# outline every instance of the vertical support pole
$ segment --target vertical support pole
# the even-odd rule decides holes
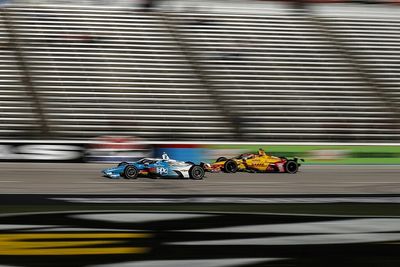
[[[21,74],[21,79],[22,83],[26,90],[30,95],[32,99],[33,103],[33,107],[39,121],[39,131],[43,137],[49,135],[48,125],[46,119],[41,102],[40,98],[35,89],[30,73],[29,66],[27,65],[23,55],[22,49],[20,47],[17,35],[11,18],[6,8],[0,6],[0,15],[2,16],[5,27],[8,32],[9,42],[17,62],[18,69]]]

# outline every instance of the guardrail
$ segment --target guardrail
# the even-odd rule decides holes
[[[243,142],[161,142],[131,141],[135,139],[115,137],[107,141],[97,139],[91,140],[0,140],[0,161],[5,162],[106,162],[132,161],[144,157],[159,157],[163,152],[167,152],[172,159],[197,162],[203,161],[210,162],[221,156],[234,157],[242,153],[256,152],[259,148],[263,148],[267,154],[290,157],[297,156],[305,159],[305,164],[387,164],[400,164],[400,143],[376,143],[372,144],[364,143],[265,143]]]

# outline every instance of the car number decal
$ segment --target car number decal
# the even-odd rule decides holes
[[[161,174],[159,175],[164,175],[168,173],[168,172],[167,168],[161,167],[157,167],[157,173]]]

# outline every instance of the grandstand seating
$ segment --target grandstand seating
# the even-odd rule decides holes
[[[224,117],[217,110],[210,98],[194,75],[191,68],[159,17],[144,13],[118,11],[48,8],[12,7],[9,12],[16,29],[27,62],[31,69],[31,75],[43,105],[50,131],[53,135],[72,138],[87,137],[108,134],[129,134],[156,139],[207,139],[232,135]]]
[[[396,122],[398,115],[374,92],[332,41],[324,35],[307,14],[293,13],[287,9],[276,10],[267,15],[232,12],[226,14],[205,12],[189,13],[182,12],[164,13],[122,11],[115,9],[97,9],[13,6],[8,9],[38,93],[51,134],[63,138],[83,138],[109,134],[126,134],[140,136],[152,140],[233,140],[237,138],[232,125],[190,65],[195,63],[203,69],[208,83],[232,114],[242,133],[240,139],[246,141],[399,141],[400,137]],[[380,86],[400,102],[398,59],[399,43],[394,29],[398,22],[388,21],[352,20],[335,16],[331,22],[326,18],[327,25],[346,39],[349,45],[376,77]],[[5,89],[0,94],[2,116],[13,122],[0,124],[0,136],[8,136],[17,130],[29,135],[37,123],[32,108],[32,100],[22,87],[11,51],[7,48],[0,51],[1,74],[1,86]],[[168,25],[176,28],[177,36],[172,36],[163,19],[169,19]],[[196,63],[187,59],[182,49],[190,49]],[[385,49],[376,49],[382,42],[374,37],[381,37],[388,42]],[[370,32],[362,29],[371,23]],[[354,31],[348,31],[347,23],[353,26]],[[3,30],[0,40],[6,38]]]
[[[365,82],[328,38],[324,36],[307,15],[284,13],[277,15],[194,14],[177,13],[175,17],[184,40],[188,42],[217,90],[225,98],[225,103],[241,117],[245,139],[251,139],[267,141],[274,140],[323,140],[327,141],[346,140],[388,140],[399,139],[399,134],[392,127],[396,115],[369,89]]]
[[[400,109],[400,48],[400,36],[399,32],[400,26],[400,19],[398,16],[394,17],[376,18],[360,18],[342,17],[338,19],[332,16],[324,18],[325,23],[343,40],[346,46],[360,63],[384,91],[397,105]]]

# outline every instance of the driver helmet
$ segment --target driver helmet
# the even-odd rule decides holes
[[[265,149],[259,148],[258,153],[259,156],[265,156],[266,154],[264,150]]]
[[[169,160],[169,157],[166,152],[163,152],[162,157],[163,160]]]

